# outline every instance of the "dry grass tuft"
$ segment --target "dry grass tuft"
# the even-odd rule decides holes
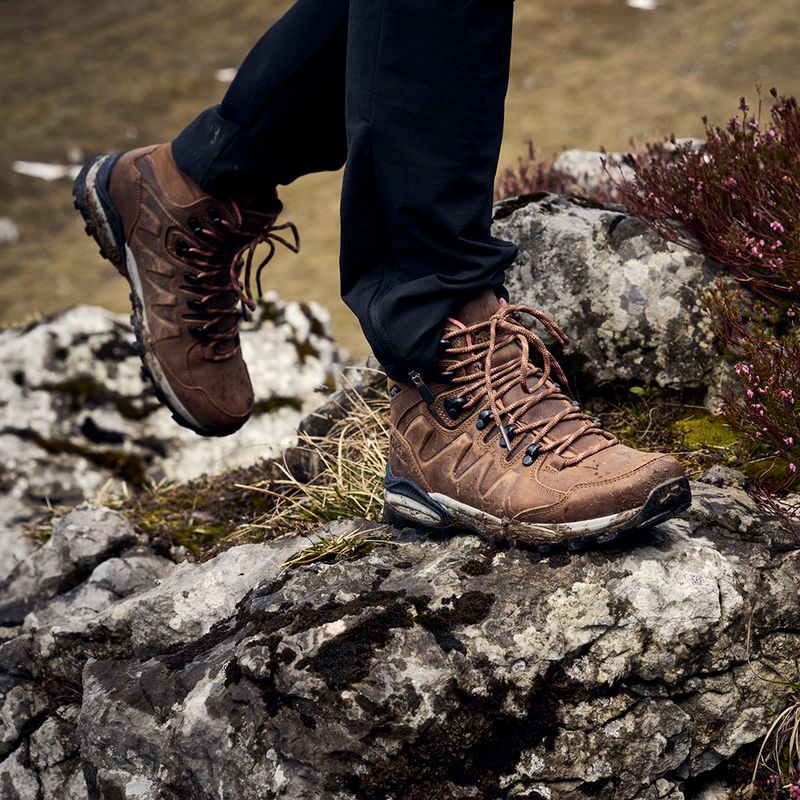
[[[307,537],[310,541],[310,545],[297,553],[285,562],[284,568],[289,569],[299,566],[315,563],[335,563],[357,559],[371,551],[374,546],[379,545],[391,544],[388,526],[376,526],[376,527],[338,535],[330,535],[322,533],[317,533]]]
[[[299,448],[319,464],[319,475],[307,483],[296,476],[287,460],[275,463],[280,476],[252,484],[240,484],[238,489],[274,497],[275,505],[266,514],[238,528],[225,544],[262,538],[264,532],[280,530],[283,535],[301,534],[328,522],[343,519],[364,519],[377,522],[381,519],[383,506],[383,487],[389,439],[388,400],[384,397],[373,399],[354,394],[351,407],[323,437],[302,435]]]
[[[800,680],[795,680],[784,675],[773,666],[771,671],[775,677],[762,673],[754,667],[751,660],[752,638],[752,618],[748,627],[746,644],[748,667],[758,679],[786,690],[787,705],[773,721],[763,739],[756,758],[751,780],[751,795],[759,795],[768,800],[796,800],[800,795]]]
[[[752,791],[770,799],[786,797],[794,800],[800,792],[800,684],[777,681],[781,684],[785,685],[789,693],[789,704],[774,720],[763,740],[757,756],[752,778]]]

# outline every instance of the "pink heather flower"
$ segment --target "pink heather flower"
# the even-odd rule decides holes
[[[774,231],[780,233],[784,233],[785,229],[779,221],[776,220],[770,223],[770,228]]]
[[[789,436],[784,439],[784,443],[788,446],[790,447],[794,444],[794,440],[792,436]]]
[[[793,474],[797,472],[797,466],[794,462],[789,464],[789,469],[792,474],[793,472]]]

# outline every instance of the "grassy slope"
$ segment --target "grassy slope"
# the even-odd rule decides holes
[[[0,250],[0,324],[19,320],[34,312],[46,312],[83,300],[123,310],[126,305],[126,287],[99,258],[71,209],[68,183],[49,184],[10,173],[13,159],[62,160],[68,147],[81,147],[88,155],[169,138],[199,110],[220,98],[225,88],[213,79],[214,69],[237,64],[263,28],[290,4],[285,0],[183,0],[177,4],[159,0],[26,0],[25,4],[2,0],[0,12],[0,96],[4,101],[0,138],[0,215],[9,215],[25,227],[20,243]],[[627,8],[622,0],[568,0],[558,3],[517,0],[515,51],[502,165],[512,162],[529,137],[547,154],[564,146],[624,148],[632,136],[640,140],[674,131],[681,135],[699,134],[702,113],[722,122],[734,110],[740,94],[752,95],[756,81],[795,94],[800,56],[796,45],[800,24],[794,0],[668,0],[665,9],[652,14]],[[305,247],[299,257],[281,256],[272,272],[272,284],[286,297],[311,297],[331,307],[338,337],[356,352],[365,349],[356,324],[339,301],[336,263],[339,174],[306,177],[284,192],[288,216],[300,223]]]

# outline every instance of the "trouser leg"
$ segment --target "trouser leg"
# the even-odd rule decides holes
[[[300,0],[262,38],[245,61],[221,106],[203,113],[172,145],[179,165],[210,193],[235,185],[282,185],[305,173],[337,168],[347,158],[341,205],[342,236],[340,266],[343,299],[355,313],[374,352],[392,376],[404,380],[411,369],[425,370],[435,359],[439,336],[447,316],[485,287],[502,285],[504,271],[516,256],[516,247],[491,236],[492,189],[501,139],[511,46],[512,0],[349,0]]]
[[[256,192],[261,188],[287,184],[304,174],[339,169],[347,156],[344,106],[348,0],[299,0],[261,38],[246,57],[221,104],[202,113],[173,141],[173,153],[179,167],[209,193]]]
[[[409,369],[425,370],[434,360],[445,318],[484,287],[502,284],[504,271],[517,255],[515,245],[493,238],[490,231],[494,180],[502,134],[511,45],[513,0],[351,0],[348,43],[347,84],[348,157],[342,197],[342,237],[341,266],[343,298],[356,314],[379,360],[394,377],[406,380]]]

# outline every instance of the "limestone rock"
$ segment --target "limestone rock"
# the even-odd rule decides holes
[[[97,565],[137,543],[138,537],[132,525],[120,514],[111,510],[81,506],[54,523],[52,535],[42,546],[32,552],[14,568],[0,585],[0,625],[18,625],[27,613],[58,595],[68,591],[82,582]]]
[[[608,172],[616,181],[630,181],[635,177],[627,154],[614,152],[608,153],[575,149],[568,149],[561,153],[553,163],[554,169],[565,173],[573,177],[578,188],[590,197],[601,187],[609,184]]]
[[[730,487],[738,489],[743,489],[746,484],[747,478],[742,472],[720,464],[716,464],[704,472],[699,480],[703,483],[719,487]]]
[[[760,737],[786,700],[781,689],[758,678],[748,664],[747,627],[753,623],[752,664],[796,676],[800,638],[796,589],[800,574],[800,553],[772,554],[757,519],[745,536],[729,518],[719,519],[701,491],[691,521],[673,521],[626,543],[583,553],[541,556],[522,550],[498,551],[470,536],[437,539],[406,533],[354,563],[306,566],[255,586],[236,609],[188,647],[160,652],[157,640],[139,647],[134,659],[89,662],[84,671],[79,737],[91,797],[113,797],[136,785],[138,798],[370,798],[441,797],[682,798],[686,780],[704,775]]]
[[[240,432],[221,440],[201,437],[175,423],[142,377],[128,319],[95,307],[79,306],[23,328],[0,331],[0,442],[4,455],[0,473],[0,528],[46,515],[46,504],[73,504],[93,497],[110,481],[124,481],[133,486],[162,479],[185,480],[206,472],[255,463],[259,458],[276,454],[291,441],[303,414],[319,402],[314,390],[333,381],[338,354],[330,336],[328,314],[315,304],[283,303],[274,293],[268,293],[242,334],[242,346],[253,380],[257,404],[255,416]]]
[[[81,671],[92,658],[111,664],[115,658],[173,651],[205,641],[216,624],[235,613],[238,602],[256,585],[276,579],[286,560],[304,544],[297,539],[271,545],[245,545],[232,549],[204,564],[174,564],[143,548],[125,532],[133,530],[120,515],[107,509],[83,507],[56,523],[52,538],[29,557],[20,573],[33,579],[39,569],[38,598],[28,584],[16,585],[24,593],[19,602],[31,608],[13,637],[0,646],[0,798],[30,797],[34,800],[84,800],[88,797],[76,728],[82,694]],[[89,574],[72,588],[60,593],[50,578],[56,573],[59,562],[65,575],[73,575],[78,565]],[[136,797],[142,782],[127,781],[124,797]],[[5,588],[7,594],[15,588],[13,583]]]
[[[607,152],[576,149],[566,149],[552,162],[555,169],[572,177],[579,192],[591,197],[596,196],[597,190],[608,186],[611,180],[618,184],[633,181],[635,177],[630,155],[625,152]],[[677,139],[673,142],[666,142],[661,145],[665,154],[674,153],[678,148],[703,149],[705,142],[700,139],[688,137]]]
[[[26,533],[20,530],[5,530],[0,527],[0,582],[5,580],[18,563],[26,558],[36,547],[34,539]]]
[[[495,205],[494,235],[514,241],[520,248],[519,257],[506,276],[512,300],[539,308],[555,318],[571,340],[565,352],[575,355],[581,369],[594,384],[617,381],[674,388],[697,387],[709,390],[708,405],[717,406],[722,388],[731,376],[717,349],[699,293],[718,273],[708,260],[681,247],[667,243],[619,206],[600,206],[573,198],[548,195],[536,199],[513,198]]]
[[[720,766],[757,741],[785,702],[785,691],[756,674],[798,675],[800,551],[779,552],[772,545],[773,528],[741,490],[694,483],[695,503],[684,518],[583,553],[539,554],[524,550],[497,550],[473,536],[435,537],[404,530],[357,561],[284,569],[285,561],[305,544],[297,539],[236,547],[205,563],[172,566],[120,533],[108,535],[115,512],[87,508],[61,521],[53,550],[86,574],[75,586],[55,594],[44,579],[45,595],[0,649],[0,791],[11,797],[194,799],[364,800],[368,798],[508,798],[681,800],[689,787],[719,784]],[[331,526],[333,535],[375,527],[364,521],[343,521]]]

